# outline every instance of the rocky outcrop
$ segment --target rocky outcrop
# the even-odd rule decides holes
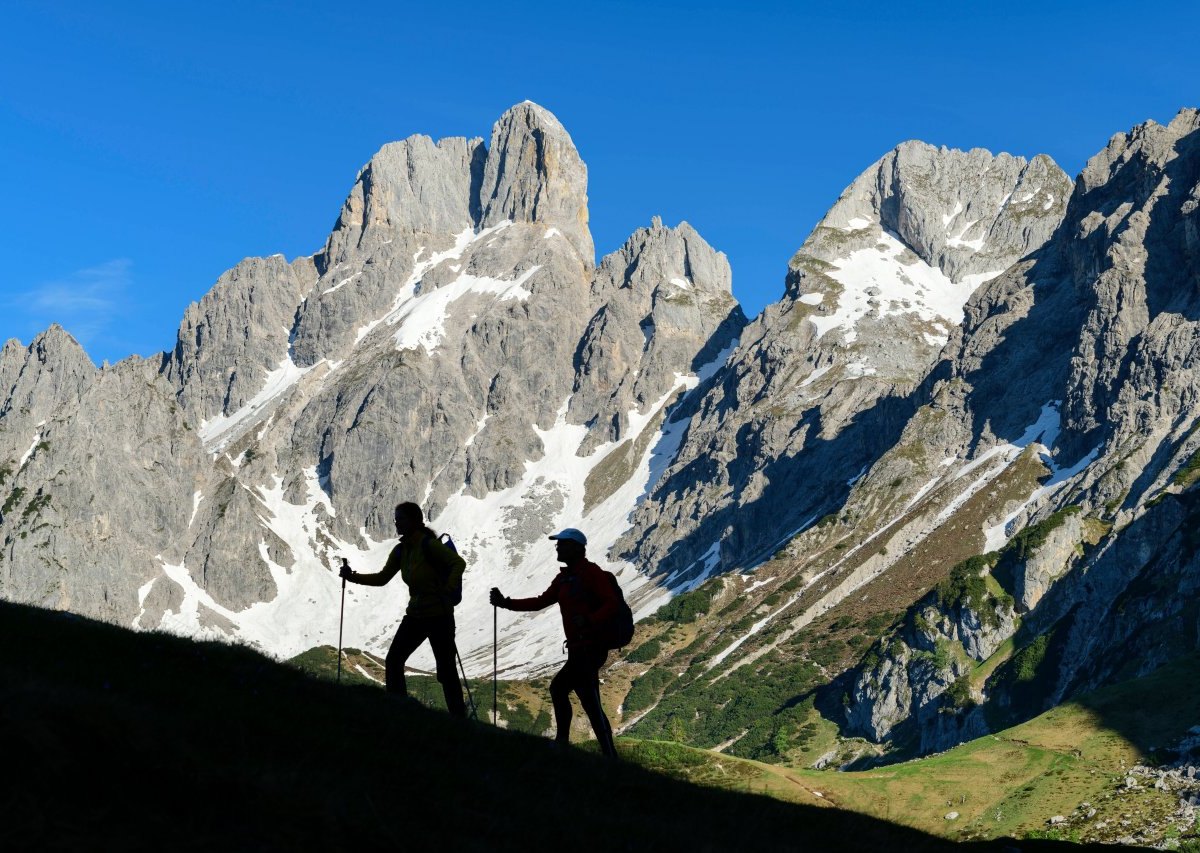
[[[1006,154],[993,155],[981,148],[963,152],[910,140],[896,148],[855,180],[817,227],[840,230],[852,237],[852,243],[867,248],[880,231],[894,233],[915,255],[945,273],[950,280],[960,283],[972,276],[993,276],[1044,244],[1056,229],[1072,190],[1070,179],[1049,157],[1040,154],[1029,161]]]
[[[180,325],[176,345],[165,364],[165,377],[176,387],[178,399],[196,424],[237,411],[248,403],[264,385],[269,374],[290,360],[289,343],[295,323],[297,309],[316,278],[312,263],[306,258],[290,264],[279,254],[268,258],[249,258],[224,274],[200,302],[190,304]]]
[[[195,431],[189,428],[169,383],[158,374],[158,362],[132,358],[98,372],[73,406],[60,408],[40,429],[45,447],[35,452],[3,489],[6,495],[0,532],[3,536],[0,564],[0,592],[5,598],[78,613],[130,625],[139,613],[138,590],[156,575],[154,555],[167,552],[188,522],[197,475],[206,459]]]
[[[98,372],[80,345],[61,327],[53,324],[48,330],[40,334],[26,347],[15,340],[8,340],[0,351],[0,463],[14,465],[26,451],[36,450],[35,436],[40,426],[53,417],[75,406]]]
[[[1012,578],[1013,594],[1019,611],[1026,612],[1034,609],[1057,579],[1066,574],[1079,561],[1083,551],[1082,544],[1085,537],[1085,521],[1079,513],[1069,513],[1062,518],[1061,524],[1048,531],[1037,550],[1020,563]]]
[[[457,235],[472,233],[480,223],[479,190],[486,151],[480,139],[449,138],[435,142],[422,135],[384,146],[361,171],[323,248],[312,260],[319,279],[298,311],[292,343],[293,358],[299,366],[313,366],[322,359],[339,360],[354,346],[363,327],[392,310],[402,286],[414,273],[419,262],[453,249]]]
[[[681,364],[691,373],[719,366],[715,360],[735,341],[746,321],[731,292],[731,273],[726,257],[709,246],[691,226],[683,222],[676,228],[664,228],[656,217],[650,229],[638,229],[620,250],[606,257],[596,271],[592,295],[604,304],[590,322],[576,355],[577,373],[568,415],[572,421],[589,425],[590,433],[580,451],[585,454],[604,442],[628,438],[629,413],[649,414],[648,409],[679,388]]]
[[[527,101],[510,109],[495,125],[484,170],[480,194],[481,226],[487,228],[505,221],[537,223],[560,230],[582,259],[589,268],[594,262],[595,253],[588,225],[587,198],[587,169],[565,129],[552,114],[534,103]]]
[[[888,738],[901,726],[930,742],[936,735],[938,715],[948,710],[952,713],[976,702],[966,678],[976,663],[989,658],[1017,629],[1013,599],[989,581],[989,573],[997,557],[966,560],[951,571],[950,577],[910,609],[896,633],[881,640],[850,675],[845,712],[847,731],[878,741]]]

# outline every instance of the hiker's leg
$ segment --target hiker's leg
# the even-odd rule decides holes
[[[429,638],[436,663],[437,680],[441,683],[448,712],[451,716],[466,717],[466,709],[456,667],[456,649],[454,641],[454,621],[451,615],[444,617],[434,617],[429,620]]]
[[[606,651],[586,651],[578,654],[575,684],[575,689],[582,706],[590,721],[602,754],[609,757],[615,757],[616,753],[611,726],[602,706],[599,689],[599,671],[608,656]]]
[[[422,621],[406,615],[400,624],[385,659],[386,691],[403,696],[407,696],[404,668],[406,661],[427,636],[426,627]]]
[[[554,712],[556,727],[556,740],[561,743],[569,743],[572,714],[570,694],[574,687],[570,656],[567,662],[551,681],[550,690]]]

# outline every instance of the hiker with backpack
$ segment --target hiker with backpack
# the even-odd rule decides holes
[[[461,583],[466,564],[453,548],[445,545],[425,523],[420,505],[407,502],[396,505],[394,520],[400,542],[393,548],[382,570],[374,574],[358,574],[344,562],[340,575],[344,580],[369,586],[384,586],[398,573],[409,589],[410,596],[406,612],[398,628],[385,660],[386,689],[391,693],[407,698],[404,670],[406,660],[428,638],[436,663],[437,680],[441,683],[448,711],[452,716],[465,717],[466,711],[461,687],[455,667],[456,657],[454,607],[461,599]]]
[[[498,588],[491,588],[490,601],[494,606],[515,611],[536,611],[557,603],[560,609],[566,639],[567,662],[551,681],[550,688],[556,725],[556,741],[561,747],[569,744],[572,710],[569,695],[575,691],[589,719],[603,756],[615,758],[616,754],[611,727],[602,707],[599,692],[599,671],[606,661],[609,650],[628,642],[633,620],[614,577],[586,558],[586,536],[578,529],[568,528],[549,537],[555,541],[558,559],[563,565],[547,589],[535,598],[515,599],[505,597]]]

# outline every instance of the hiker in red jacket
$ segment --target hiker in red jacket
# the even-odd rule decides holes
[[[548,538],[556,542],[558,559],[563,565],[545,592],[535,598],[513,599],[503,596],[498,588],[492,588],[489,599],[494,606],[516,611],[536,611],[557,603],[560,609],[567,644],[567,662],[551,681],[550,688],[556,724],[556,742],[564,746],[569,743],[572,711],[569,695],[574,690],[590,721],[603,755],[614,758],[616,754],[611,727],[602,707],[599,692],[599,671],[606,660],[608,651],[600,635],[604,627],[616,616],[618,604],[612,583],[606,573],[586,558],[587,537],[578,529],[568,528]]]

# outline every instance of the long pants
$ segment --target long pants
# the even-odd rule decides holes
[[[615,757],[616,753],[610,724],[602,708],[599,691],[599,671],[607,659],[607,651],[583,649],[578,651],[568,650],[568,661],[551,681],[550,688],[556,723],[556,740],[563,743],[569,742],[572,713],[570,693],[575,692],[590,721],[602,753],[606,756]]]
[[[406,615],[401,622],[385,659],[386,689],[392,693],[407,697],[407,688],[404,673],[405,662],[423,641],[428,639],[435,658],[437,678],[442,687],[448,712],[451,716],[466,717],[466,709],[456,669],[456,650],[454,640],[455,629],[453,614],[443,616],[417,617]]]

